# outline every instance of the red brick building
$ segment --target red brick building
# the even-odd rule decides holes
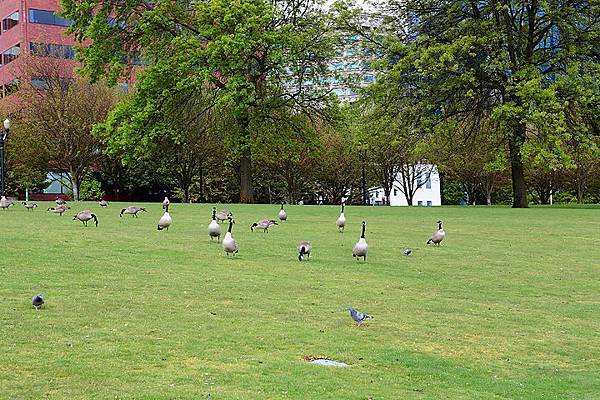
[[[65,64],[65,71],[67,75],[71,74],[76,64],[74,47],[76,43],[73,38],[65,34],[66,29],[72,22],[59,16],[60,5],[58,0],[0,0],[0,17],[1,21],[0,44],[0,85],[1,89],[0,94],[3,98],[16,90],[16,84],[15,79],[18,73],[19,65],[19,56],[25,54],[53,57],[62,59]]]

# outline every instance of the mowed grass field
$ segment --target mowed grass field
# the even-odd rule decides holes
[[[265,217],[277,218],[278,205],[227,205],[235,217],[234,235],[240,246],[238,257],[224,257],[221,245],[210,240],[206,232],[212,205],[171,205],[173,224],[169,231],[156,231],[156,224],[162,213],[160,204],[147,205],[149,213],[118,218],[123,204],[112,203],[106,210],[93,203],[72,203],[73,209],[61,217],[44,211],[48,205],[40,203],[40,208],[28,213],[20,204],[0,213],[0,399],[206,399],[285,399],[600,399],[600,209],[533,208],[524,210],[478,207],[410,208],[346,207],[348,222],[344,235],[334,227],[340,207],[314,206],[287,206],[289,220],[266,233],[249,231],[252,222]],[[350,251],[360,235],[360,221],[367,220],[368,263],[353,260]],[[448,236],[439,248],[424,245],[441,218]],[[85,227],[71,216],[83,209],[95,210],[100,225]],[[349,367],[333,368],[310,364],[304,358],[317,356],[347,362]],[[296,243],[310,239],[314,248],[310,262],[297,261]],[[357,328],[345,308],[350,305],[375,317]],[[43,291],[47,304],[37,313],[31,306],[31,296]],[[400,252],[407,247],[415,250],[408,258]]]

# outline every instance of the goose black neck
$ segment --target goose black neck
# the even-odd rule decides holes
[[[438,222],[438,229],[441,230],[442,228],[442,222]]]
[[[361,238],[365,238],[365,231],[366,225],[363,221],[362,228]]]
[[[96,215],[92,213],[91,215],[94,221],[95,221],[95,225],[98,226],[98,220]]]
[[[345,204],[343,203],[342,202],[341,209],[342,214],[344,211]]]
[[[281,206],[281,210],[285,209],[284,208],[284,203],[282,203]]]
[[[229,233],[231,233],[233,224],[233,222],[234,221],[230,220],[228,230]]]
[[[216,211],[214,208],[212,211],[212,220],[216,220]]]
[[[168,213],[169,211],[169,204],[166,204],[164,208],[165,209],[165,213]]]

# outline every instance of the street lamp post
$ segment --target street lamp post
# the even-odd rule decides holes
[[[4,129],[0,133],[0,150],[1,156],[0,154],[1,160],[1,192],[3,199],[5,196],[5,143],[8,138],[11,121],[7,118],[4,122]]]

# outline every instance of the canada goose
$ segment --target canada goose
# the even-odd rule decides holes
[[[159,230],[167,229],[168,230],[170,225],[172,224],[172,218],[168,212],[169,208],[169,204],[166,204],[165,209],[165,211],[163,215],[160,219],[158,223],[157,228]]]
[[[43,295],[44,294],[40,293],[32,297],[32,305],[36,310],[40,310],[38,309],[41,308],[44,303]]]
[[[357,258],[357,261],[359,257],[363,257],[363,261],[367,262],[366,261],[366,258],[368,250],[368,245],[365,238],[365,233],[366,223],[364,220],[362,223],[362,230],[361,237],[358,242],[354,245],[353,250],[353,257]]]
[[[251,225],[251,229],[252,233],[255,227],[262,229],[264,230],[262,231],[268,233],[268,229],[272,226],[277,224],[275,220],[262,219]]]
[[[232,227],[235,222],[232,218],[229,218],[229,227],[227,232],[226,232],[224,240],[222,242],[224,252],[228,257],[231,252],[235,256],[238,252],[238,244],[236,240],[232,238]]]
[[[167,196],[166,195],[162,203],[162,205],[163,209],[167,209],[170,204],[170,202]]]
[[[107,201],[103,199],[98,202],[98,204],[102,207],[107,207],[109,205],[108,201]]]
[[[404,255],[409,256],[412,254],[413,250],[408,248],[406,250],[405,248],[402,252]]]
[[[284,203],[282,203],[281,206],[281,208],[279,212],[278,216],[281,222],[282,221],[286,221],[287,219],[287,214],[285,210],[284,209]]]
[[[80,212],[73,217],[73,220],[78,220],[82,222],[84,226],[87,226],[88,221],[93,219],[95,221],[95,225],[97,228],[98,224],[98,220],[96,215],[89,210],[85,210]]]
[[[128,206],[127,208],[123,208],[120,213],[120,217],[122,217],[123,214],[131,214],[132,216],[137,218],[138,216],[136,215],[140,212],[146,212],[146,209],[142,207],[132,206]]]
[[[442,221],[438,221],[438,229],[431,237],[427,242],[427,244],[435,244],[438,246],[440,245],[441,241],[443,241],[445,237],[445,232],[443,228],[442,227]]]
[[[0,208],[2,208],[4,210],[8,209],[9,207],[14,205],[14,202],[8,200],[4,197],[3,196],[0,200]]]
[[[208,233],[212,241],[215,237],[220,241],[221,232],[221,228],[219,224],[217,223],[216,218],[216,209],[214,206],[212,209],[212,219],[208,227]]]
[[[337,227],[340,232],[343,232],[346,224],[346,218],[344,212],[345,203],[342,203],[341,208],[341,213],[336,222]]]
[[[62,205],[66,204],[66,202],[63,198],[59,197],[57,197],[55,201],[57,205]]]
[[[35,203],[29,202],[23,202],[23,206],[29,211],[30,210],[34,210],[32,209],[38,207],[39,206]]]
[[[48,208],[47,211],[54,213],[58,213],[61,217],[63,213],[70,209],[70,206],[64,205],[60,205],[62,206],[52,207]]]
[[[359,326],[365,321],[369,319],[373,319],[373,317],[369,315],[363,313],[348,306],[347,310],[349,311],[352,318],[357,324]]]
[[[227,220],[231,217],[233,217],[232,213],[227,210],[228,209],[223,209],[215,215],[217,222],[223,222]]]
[[[312,249],[310,242],[306,241],[302,241],[304,242],[299,243],[297,247],[298,252],[299,254],[298,258],[299,262],[304,260],[305,255],[308,261],[310,258],[310,253]]]

